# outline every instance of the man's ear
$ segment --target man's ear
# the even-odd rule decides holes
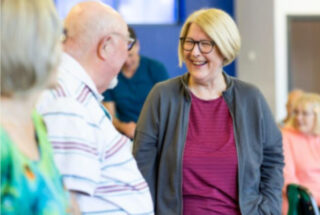
[[[111,42],[111,38],[110,36],[106,36],[102,38],[101,39],[98,44],[97,49],[97,55],[100,59],[104,60],[108,58],[107,57],[109,53]]]

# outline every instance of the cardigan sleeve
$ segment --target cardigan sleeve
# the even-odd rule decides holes
[[[153,89],[148,96],[144,105],[141,112],[137,125],[134,138],[134,142],[133,153],[136,160],[139,168],[141,172],[148,184],[150,189],[154,205],[156,205],[155,197],[156,195],[156,184],[158,164],[158,147],[159,119],[159,110],[158,106],[159,102],[159,97],[156,89]]]
[[[273,116],[266,102],[263,97],[262,102],[263,118],[262,116],[263,139],[263,156],[261,168],[261,176],[260,189],[265,201],[266,201],[270,211],[270,212],[266,214],[281,214],[282,197],[283,179],[283,171],[284,161],[282,145],[282,136],[273,118]]]

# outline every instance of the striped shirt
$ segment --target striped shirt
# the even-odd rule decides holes
[[[63,177],[66,187],[70,190],[77,192],[77,198],[80,209],[84,214],[153,214],[153,208],[152,201],[148,186],[138,169],[136,162],[131,154],[132,142],[116,130],[112,123],[110,115],[101,103],[102,99],[102,95],[98,93],[95,85],[89,76],[77,61],[65,53],[59,71],[59,79],[58,86],[54,89],[44,93],[38,105],[38,109],[44,118],[47,126],[49,139],[53,145],[55,162]]]

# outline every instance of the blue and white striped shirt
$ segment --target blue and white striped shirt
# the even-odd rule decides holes
[[[83,214],[140,214],[153,214],[153,208],[151,196],[148,186],[140,172],[134,159],[132,153],[132,142],[126,137],[118,132],[113,125],[110,116],[107,111],[101,104],[102,98],[92,80],[86,72],[77,61],[65,53],[59,71],[59,84],[55,89],[45,92],[42,97],[38,105],[38,110],[42,115],[47,126],[49,139],[53,146],[55,159],[56,164],[62,175],[67,189],[77,192],[77,200]]]

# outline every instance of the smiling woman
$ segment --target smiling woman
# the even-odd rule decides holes
[[[285,185],[283,188],[283,214],[287,214],[288,206],[286,194],[286,188],[288,184],[293,183],[301,185],[309,189],[316,199],[318,205],[320,205],[320,149],[320,95],[311,93],[304,93],[294,104],[293,115],[284,129],[282,129],[283,139],[283,144],[285,159],[285,166],[284,171]]]
[[[224,11],[217,9],[202,9],[191,14],[182,27],[178,49],[180,65],[185,63],[188,71],[182,76],[157,84],[149,94],[141,112],[137,125],[134,141],[134,154],[140,169],[148,183],[152,194],[157,215],[178,214],[188,215],[197,214],[226,214],[230,215],[247,214],[280,214],[281,208],[281,190],[283,183],[282,171],[283,161],[281,135],[264,98],[256,87],[231,77],[223,71],[223,67],[232,62],[236,57],[239,51],[241,42],[239,31],[233,19]]]

